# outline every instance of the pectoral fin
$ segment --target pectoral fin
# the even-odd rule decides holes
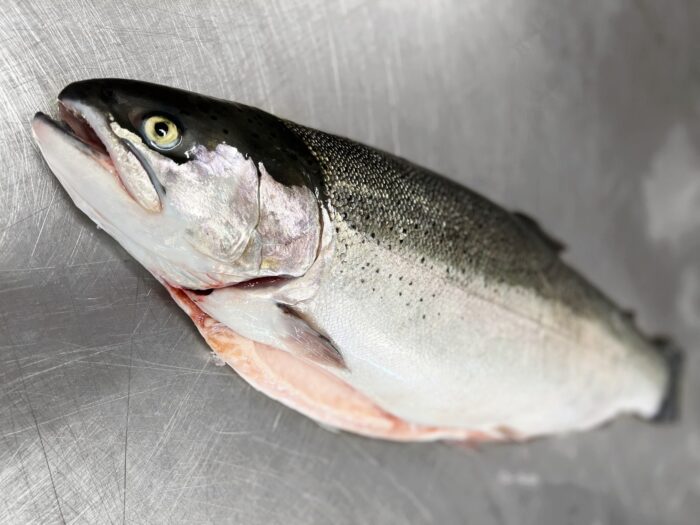
[[[341,354],[329,337],[314,328],[304,319],[302,315],[286,304],[277,303],[278,308],[286,318],[286,327],[289,333],[286,339],[291,351],[300,354],[300,356],[323,365],[344,369],[348,369]]]
[[[215,290],[206,295],[189,293],[190,299],[201,309],[245,338],[288,352],[296,357],[331,368],[347,369],[344,359],[332,341],[299,312],[291,306],[279,302],[275,299],[273,291],[270,287],[263,289],[229,287]]]

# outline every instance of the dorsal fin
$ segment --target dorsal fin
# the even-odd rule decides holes
[[[555,239],[543,230],[536,220],[521,212],[517,211],[512,213],[520,223],[547,245],[549,247],[558,254],[565,250],[565,245],[561,242]]]

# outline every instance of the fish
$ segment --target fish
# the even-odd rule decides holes
[[[669,340],[655,339],[642,333],[627,310],[621,308],[562,260],[563,245],[526,214],[509,211],[455,182],[391,154],[277,117],[251,106],[141,81],[121,79],[93,79],[71,83],[58,94],[58,120],[37,112],[30,125],[43,158],[77,207],[141,263],[164,287],[193,322],[214,353],[256,389],[328,428],[385,440],[483,442],[519,441],[592,429],[624,414],[655,421],[674,421],[678,416],[682,352]]]

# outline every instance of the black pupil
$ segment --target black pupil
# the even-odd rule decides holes
[[[154,126],[154,130],[156,134],[157,135],[162,138],[166,136],[168,134],[169,128],[170,127],[168,123],[161,121],[157,122]]]

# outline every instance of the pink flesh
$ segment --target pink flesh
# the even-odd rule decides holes
[[[387,412],[352,387],[315,364],[295,357],[289,353],[242,337],[206,314],[179,289],[166,284],[166,288],[177,303],[192,319],[200,332],[214,352],[251,385],[271,397],[319,422],[332,427],[371,437],[400,441],[428,441],[442,439],[475,442],[497,440],[500,436],[490,436],[480,432],[461,429],[425,426],[410,423]]]

